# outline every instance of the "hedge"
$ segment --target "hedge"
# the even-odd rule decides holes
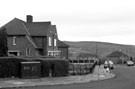
[[[45,60],[38,59],[34,61],[40,61],[41,63],[41,77],[48,77],[50,72],[51,66],[50,62],[46,60]]]
[[[55,77],[59,77],[68,75],[69,71],[69,62],[66,60],[59,59],[55,58],[37,58],[33,60],[38,61],[42,62],[41,63],[41,75],[42,77],[46,77],[50,76],[50,72],[51,74],[51,76]]]
[[[0,27],[0,57],[8,56],[7,55],[8,48],[7,43],[7,35],[6,30],[3,26],[1,29]]]
[[[55,77],[55,76],[59,77],[60,76],[64,76],[68,75],[69,69],[69,65],[68,61],[62,60],[53,60],[52,62],[51,60],[51,65],[54,65],[54,70],[52,75]]]
[[[27,60],[22,58],[8,57],[0,57],[0,78],[5,78],[14,77],[12,76],[16,77],[20,76],[19,75],[20,68],[18,67],[20,67],[19,64],[19,63],[23,61],[27,61]]]
[[[63,60],[55,58],[26,58],[10,57],[0,57],[0,78],[9,78],[13,77],[13,76],[18,78],[20,75],[20,63],[26,61],[40,61],[41,63],[41,77],[46,77],[50,76],[50,72],[51,74],[51,76],[56,77],[64,76],[68,75],[69,68],[69,64],[67,60]]]

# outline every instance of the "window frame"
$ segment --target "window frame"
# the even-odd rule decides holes
[[[12,53],[16,53],[18,54],[14,56],[20,56],[20,51],[18,50],[8,50],[8,55],[11,55]]]
[[[54,45],[56,48],[57,44],[57,39],[54,39]]]
[[[28,48],[26,48],[26,56],[30,56],[30,49]]]
[[[52,38],[50,37],[48,37],[48,45],[51,46],[52,46]]]
[[[16,36],[13,36],[13,45],[16,45]]]

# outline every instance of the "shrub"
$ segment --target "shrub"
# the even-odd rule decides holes
[[[68,75],[69,67],[69,65],[68,61],[64,60],[52,60],[54,61],[50,61],[52,62],[51,65],[54,65],[54,70],[52,75],[55,77],[65,76]]]
[[[51,74],[54,78],[55,77],[65,76],[68,75],[69,67],[69,62],[66,60],[62,60],[55,58],[36,58],[36,61],[40,61],[41,63],[41,76],[44,77],[48,77],[51,72]]]
[[[0,57],[8,56],[7,55],[8,48],[7,45],[7,35],[6,30],[3,26],[3,28],[0,28]]]
[[[48,77],[51,71],[52,76],[54,77],[58,76],[56,77],[64,76],[68,75],[69,67],[68,69],[69,65],[69,64],[67,60],[60,60],[59,58],[59,60],[56,58],[26,58],[10,57],[0,57],[0,78],[11,78],[12,76],[16,77],[20,77],[20,63],[26,61],[40,61],[41,63],[41,77]]]
[[[19,67],[19,63],[23,61],[27,61],[24,59],[20,58],[6,57],[0,57],[0,76],[1,78],[5,78],[14,76],[15,77],[19,77],[19,72],[20,68]]]
[[[51,66],[50,61],[47,60],[37,59],[34,61],[40,61],[41,63],[41,77],[48,77],[50,72]]]

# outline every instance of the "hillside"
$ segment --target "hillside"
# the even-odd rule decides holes
[[[74,42],[68,41],[63,41],[70,46],[69,51],[70,54],[74,54],[78,53],[85,52],[96,54],[101,57],[103,57],[101,58],[105,57],[112,52],[115,51],[121,50],[122,52],[130,56],[130,55],[134,57],[135,55],[135,46],[133,45],[129,45],[117,44],[113,43],[101,42],[87,41]]]

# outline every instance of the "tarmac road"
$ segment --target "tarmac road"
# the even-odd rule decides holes
[[[74,84],[60,85],[48,86],[39,86],[35,87],[19,88],[20,89],[134,89],[135,87],[135,67],[133,66],[129,67],[125,65],[116,65],[116,67],[115,67],[113,72],[116,74],[116,77],[111,79],[98,81],[88,82],[89,83]]]

